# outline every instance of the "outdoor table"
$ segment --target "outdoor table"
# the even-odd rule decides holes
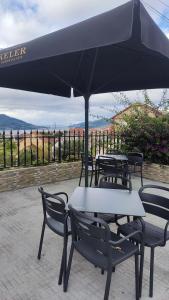
[[[113,158],[119,161],[128,161],[128,157],[126,155],[122,154],[100,154],[96,155],[96,162],[100,155],[104,160],[104,156],[106,160],[108,158]]]
[[[70,198],[69,203],[74,208],[79,211],[85,212],[100,213],[108,213],[127,216],[131,216],[144,217],[145,215],[145,211],[140,198],[137,191],[131,191],[131,192],[124,190],[118,190],[99,188],[93,188],[77,187],[74,191]]]
[[[103,160],[105,156],[105,159],[112,158],[116,160],[124,163],[128,161],[128,157],[126,155],[122,154],[97,154],[96,157],[96,162],[95,177],[95,186],[97,186],[98,182],[98,159],[100,155]]]

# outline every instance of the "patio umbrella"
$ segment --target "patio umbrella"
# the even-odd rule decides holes
[[[88,159],[88,131],[89,99],[92,94],[152,88],[169,88],[169,42],[167,38],[153,21],[139,0],[132,0],[124,5],[79,23],[28,42],[0,51],[0,86],[4,87],[57,95],[65,97],[70,97],[72,88],[75,97],[83,96],[85,100],[85,153],[86,159],[85,174],[85,185],[88,186],[88,169],[87,165]]]

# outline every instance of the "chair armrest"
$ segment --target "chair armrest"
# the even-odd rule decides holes
[[[68,232],[68,222],[69,214],[68,211],[65,215],[64,224],[64,236],[65,238]]]
[[[68,203],[68,197],[67,193],[63,192],[60,192],[52,194],[55,196],[59,195],[57,196],[61,195],[64,195],[66,198],[66,203]]]
[[[169,225],[169,220],[166,224],[164,231],[164,247],[166,245],[167,239],[167,233]]]
[[[133,237],[138,234],[140,235],[141,243],[143,243],[143,232],[139,230],[138,230],[136,231],[135,231],[128,235],[115,242],[111,240],[108,242],[113,246],[117,246],[119,245],[126,240],[128,240],[128,239]]]
[[[93,217],[85,214],[79,211],[78,210],[78,214],[82,219],[84,218],[90,221],[91,223],[100,224],[103,226],[110,232],[110,230],[108,224],[102,219],[97,217]],[[68,211],[69,215],[70,214],[70,210],[73,209],[72,205],[70,204],[68,204],[69,213]]]

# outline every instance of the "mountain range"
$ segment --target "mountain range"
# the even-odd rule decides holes
[[[105,127],[112,123],[111,119],[107,120],[103,119],[97,119],[99,120],[89,121],[89,128],[98,128]],[[80,122],[82,123],[73,124],[70,126],[68,127],[73,128],[85,128],[85,122]]]
[[[46,128],[45,127],[34,125],[12,117],[10,117],[4,114],[0,114],[0,130],[12,130],[10,129],[17,130],[30,130],[42,128]]]
[[[41,126],[28,123],[16,118],[10,117],[4,114],[0,114],[0,130],[28,130],[41,129],[45,129],[48,127],[46,126]],[[107,125],[111,124],[111,120],[99,119],[98,120],[90,121],[89,124],[89,128],[99,128],[109,126]],[[84,122],[80,122],[82,123],[73,124],[67,127],[72,128],[85,128],[85,124]],[[62,129],[57,126],[56,130]],[[61,125],[60,127],[62,127]]]

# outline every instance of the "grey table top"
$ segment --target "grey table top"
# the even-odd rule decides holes
[[[74,208],[80,211],[86,212],[107,213],[126,215],[133,216],[138,216],[145,217],[145,211],[137,191],[133,191],[131,192],[123,190],[118,190],[99,188],[93,188],[77,187],[70,198],[69,203]]]
[[[101,155],[100,153],[100,155],[96,155],[96,161],[99,157],[100,156],[103,158],[105,157],[106,158],[113,158],[120,161],[128,161],[128,159],[126,155],[120,154],[103,154]]]

